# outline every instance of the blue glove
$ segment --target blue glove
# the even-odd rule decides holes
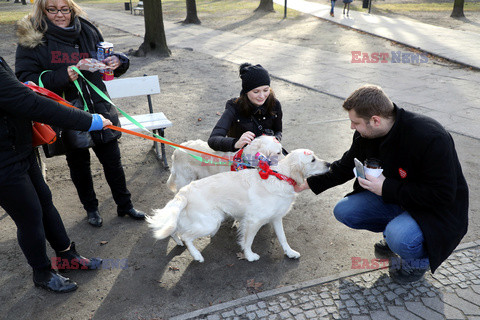
[[[92,121],[91,126],[88,131],[92,131],[101,130],[103,127],[103,122],[99,114],[92,114]]]

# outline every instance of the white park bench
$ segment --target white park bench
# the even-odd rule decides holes
[[[167,119],[163,112],[158,112],[154,113],[152,104],[151,95],[160,93],[160,89],[158,75],[150,76],[126,78],[116,79],[104,82],[106,86],[109,95],[111,99],[141,96],[146,96],[148,101],[149,109],[149,113],[137,115],[132,115],[133,118],[149,130],[163,137],[164,137],[164,129],[172,126],[172,122]],[[157,142],[154,142],[154,148],[158,159],[162,161],[165,168],[168,169],[168,164],[165,152],[165,144],[161,144],[160,149]],[[122,128],[128,129],[136,132],[145,133],[145,131],[141,129],[124,117],[120,117],[120,123]],[[121,109],[128,113],[128,110]]]
[[[136,7],[133,8],[134,14],[135,16],[137,12],[139,13],[143,13],[144,11],[143,1],[139,1]]]

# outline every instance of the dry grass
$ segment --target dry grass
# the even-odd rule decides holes
[[[416,11],[427,12],[451,12],[453,8],[453,3],[374,3],[374,7],[378,10],[382,10],[396,13],[405,12],[412,12]],[[464,6],[464,11],[480,11],[480,2],[466,2]]]

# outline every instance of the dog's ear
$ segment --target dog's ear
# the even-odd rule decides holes
[[[290,171],[289,176],[298,183],[303,183],[303,182],[305,175],[305,166],[304,162],[302,158],[302,153],[296,152],[292,152],[288,155],[287,155],[286,159],[288,158],[289,167]]]
[[[262,139],[256,138],[246,147],[246,151],[253,156],[258,152],[263,149],[263,141],[260,140]]]

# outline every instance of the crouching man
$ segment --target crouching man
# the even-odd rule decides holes
[[[359,178],[355,181],[352,192],[338,202],[334,209],[335,218],[352,229],[363,229],[375,232],[382,232],[384,239],[374,245],[377,257],[395,256],[389,270],[391,278],[398,283],[408,283],[422,279],[429,267],[432,274],[453,251],[467,232],[468,218],[468,187],[459,162],[452,137],[438,122],[430,118],[410,112],[396,106],[378,86],[366,85],[353,92],[343,103],[343,107],[348,113],[354,133],[351,147],[341,158],[333,163],[328,173],[308,178],[306,182],[294,188],[299,192],[309,188],[317,194],[354,178],[354,157],[363,162],[374,158],[384,171],[378,176],[369,175],[367,170],[366,179]]]

